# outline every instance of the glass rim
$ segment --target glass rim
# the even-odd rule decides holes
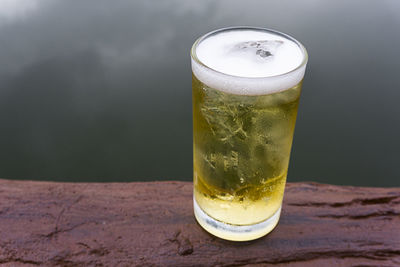
[[[192,59],[198,64],[204,68],[213,72],[215,72],[221,75],[243,79],[248,79],[252,80],[261,79],[265,79],[279,77],[287,75],[300,69],[306,65],[308,61],[308,54],[306,49],[303,44],[293,37],[287,34],[271,29],[259,27],[247,26],[233,26],[231,27],[227,27],[214,30],[203,35],[196,40],[192,46],[190,54]],[[233,75],[229,74],[216,70],[202,62],[197,56],[196,51],[198,45],[204,40],[213,35],[219,34],[219,33],[227,31],[231,31],[234,30],[251,30],[262,31],[272,33],[278,35],[287,39],[294,42],[300,49],[303,55],[303,58],[300,64],[296,67],[287,72],[275,75],[255,77],[249,77]]]

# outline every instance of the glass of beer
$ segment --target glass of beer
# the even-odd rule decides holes
[[[306,50],[302,44],[290,36],[273,30],[249,27],[234,27],[217,30],[204,35],[195,42],[191,50],[193,111],[194,213],[199,224],[210,233],[225,240],[243,241],[252,240],[268,234],[277,225],[280,215],[300,94],[308,57]]]

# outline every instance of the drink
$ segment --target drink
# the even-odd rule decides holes
[[[289,160],[298,104],[307,57],[304,47],[292,38],[279,33],[257,28],[231,28],[217,31],[200,38],[192,47],[193,93],[194,185],[194,208],[196,218],[202,227],[211,233],[224,239],[241,241],[254,239],[265,235],[275,227],[279,219]]]

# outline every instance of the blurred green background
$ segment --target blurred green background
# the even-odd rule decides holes
[[[366,186],[400,186],[399,152],[400,142],[400,1],[349,0],[327,1],[304,0],[296,1],[201,1],[175,0],[163,1],[85,0],[79,1],[57,0],[1,0],[0,9],[0,177],[10,179],[28,179],[66,181],[89,181],[106,182],[117,181],[192,180],[192,136],[190,46],[200,36],[216,28],[244,25],[271,28],[290,34],[305,45],[309,53],[309,63],[305,78],[295,134],[288,181],[315,181],[325,183]]]

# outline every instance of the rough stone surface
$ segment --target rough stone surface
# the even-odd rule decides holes
[[[283,211],[278,227],[267,236],[252,242],[231,242],[218,239],[205,232],[194,220],[192,205],[192,183],[184,182],[116,183],[62,183],[0,180],[0,266],[213,266],[342,266],[400,266],[400,188],[370,188],[337,186],[312,183],[289,183],[286,189]]]

